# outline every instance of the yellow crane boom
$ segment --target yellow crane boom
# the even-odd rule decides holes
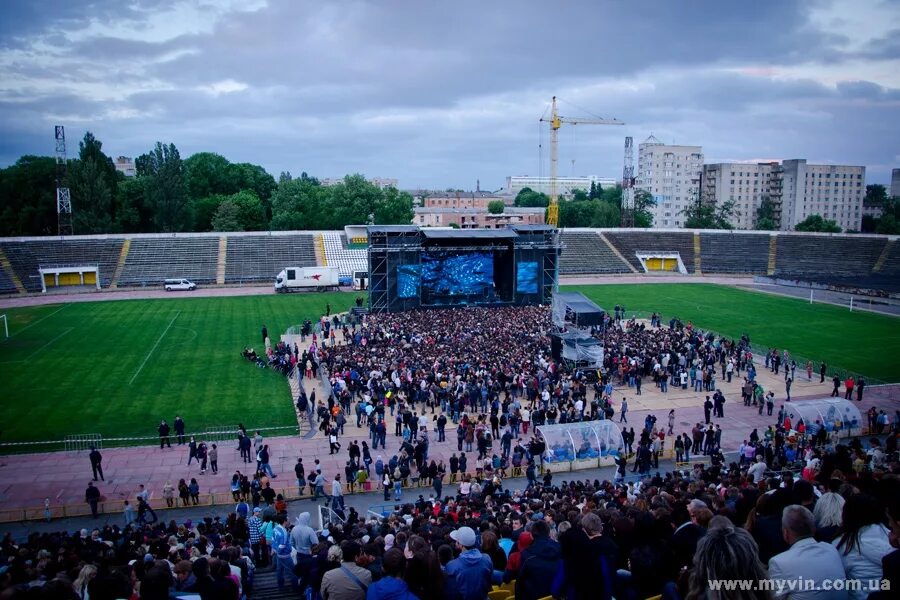
[[[549,122],[551,131],[550,138],[550,199],[547,214],[547,224],[557,227],[559,220],[559,209],[557,185],[558,161],[558,131],[563,123],[574,125],[582,124],[597,125],[624,125],[625,123],[616,119],[592,118],[572,118],[559,115],[557,109],[556,97],[552,97],[550,118],[541,118],[540,122]]]

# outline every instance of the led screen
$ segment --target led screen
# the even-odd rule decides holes
[[[417,297],[419,293],[420,277],[420,265],[401,265],[397,267],[397,276],[398,298],[413,298]]]
[[[536,294],[538,291],[538,262],[519,262],[517,272],[516,289],[519,294]]]
[[[487,289],[494,289],[494,262],[492,253],[478,252],[469,252],[462,254],[452,252],[428,251],[421,254],[421,284],[423,289],[439,295],[454,295],[481,294]]]

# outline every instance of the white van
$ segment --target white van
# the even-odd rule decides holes
[[[187,279],[181,278],[174,279],[166,279],[164,282],[164,287],[166,291],[191,291],[197,288],[195,283]]]

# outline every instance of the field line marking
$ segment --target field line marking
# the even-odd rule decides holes
[[[130,386],[141,371],[163,338],[169,330],[179,315],[181,311],[179,309],[166,328],[157,340],[154,345],[145,357],[138,369],[130,380],[129,384]]]
[[[46,343],[20,362],[26,362],[30,360],[35,356],[60,338],[74,330],[74,327],[69,327],[61,333]]]
[[[69,306],[69,304],[66,304],[58,309],[34,322],[27,325],[9,337],[8,340],[18,335],[33,326],[38,324],[48,318],[56,314],[65,308]]]

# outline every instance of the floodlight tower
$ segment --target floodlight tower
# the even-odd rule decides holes
[[[70,191],[67,185],[67,162],[64,126],[58,125],[55,128],[56,156],[56,190],[58,225],[58,236],[73,235],[73,224]]]
[[[625,138],[624,161],[622,184],[621,219],[620,226],[624,228],[630,228],[634,227],[634,180],[633,153],[633,138],[629,136]]]

